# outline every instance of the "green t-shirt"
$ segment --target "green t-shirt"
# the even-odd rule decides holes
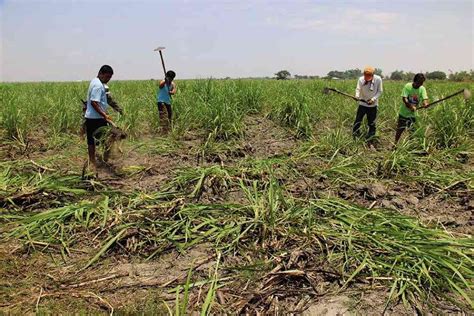
[[[423,100],[428,99],[428,95],[424,86],[422,86],[417,89],[413,88],[411,81],[405,85],[402,91],[401,96],[407,98],[409,103],[416,106]],[[403,102],[400,108],[399,115],[406,118],[415,117],[415,112],[411,111]]]

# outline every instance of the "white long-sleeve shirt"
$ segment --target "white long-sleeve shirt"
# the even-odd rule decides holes
[[[373,99],[374,103],[370,105],[362,101],[359,102],[359,105],[370,107],[374,107],[378,106],[378,100],[382,94],[383,88],[382,78],[378,75],[374,75],[372,80],[366,83],[363,75],[358,79],[355,96],[362,99],[367,101]]]

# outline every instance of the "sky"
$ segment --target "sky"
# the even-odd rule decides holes
[[[167,69],[176,71],[177,79],[239,77],[272,77],[276,71],[286,69],[293,75],[324,75],[333,70],[345,70],[370,65],[382,69],[384,74],[400,69],[414,72],[440,70],[447,72],[473,69],[474,40],[473,36],[474,0],[394,0],[314,1],[294,0],[280,1],[258,0],[249,1],[207,0],[113,0],[0,0],[0,81],[66,81],[89,80],[95,76],[101,65],[108,64],[114,68],[114,80],[149,79],[163,77],[159,55],[152,50],[159,46],[165,46],[163,53]]]

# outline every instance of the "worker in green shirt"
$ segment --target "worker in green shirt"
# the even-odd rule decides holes
[[[402,97],[403,103],[400,108],[398,121],[396,133],[395,138],[395,144],[397,144],[404,130],[409,129],[412,127],[416,120],[415,111],[416,113],[417,108],[428,108],[428,96],[425,88],[423,84],[426,79],[423,73],[417,73],[414,77],[413,82],[407,83],[404,87],[402,91]],[[423,102],[421,106],[419,106],[419,102]]]

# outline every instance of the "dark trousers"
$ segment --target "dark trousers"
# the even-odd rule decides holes
[[[368,107],[360,105],[359,105],[355,121],[353,127],[353,136],[357,137],[360,136],[360,127],[363,119],[366,114],[367,118],[369,130],[367,136],[365,138],[370,139],[375,136],[376,130],[376,123],[377,107]]]
[[[171,124],[172,116],[172,112],[171,105],[163,102],[158,102],[158,108],[160,121],[160,125],[161,129],[165,132],[168,132],[170,128]]]
[[[105,136],[105,132],[103,128],[104,126],[108,126],[108,122],[104,119],[102,118],[96,119],[92,119],[86,118],[85,121],[85,128],[87,136],[87,144],[90,145],[97,145],[99,144],[101,140],[103,140]]]

